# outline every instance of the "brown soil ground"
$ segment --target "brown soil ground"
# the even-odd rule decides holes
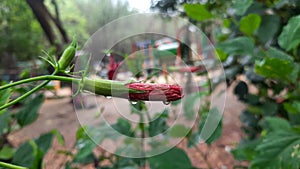
[[[65,145],[60,145],[55,139],[52,146],[52,147],[45,157],[44,161],[46,169],[58,169],[63,168],[64,164],[70,159],[65,155],[56,153],[61,150],[67,150],[74,151],[76,129],[80,126],[70,97],[65,97],[60,99],[47,99],[43,104],[40,110],[40,114],[37,120],[30,125],[12,134],[9,138],[12,143],[16,146],[29,139],[38,137],[40,134],[45,133],[53,129],[58,129],[64,137],[65,141]],[[230,153],[230,149],[234,148],[240,140],[243,135],[241,131],[241,124],[239,120],[239,113],[246,107],[241,103],[240,103],[232,93],[232,89],[228,89],[223,121],[223,133],[221,138],[208,147],[206,144],[200,144],[195,148],[186,149],[191,160],[194,166],[200,168],[208,168],[207,164],[209,163],[213,169],[229,169],[236,165],[247,165],[247,163],[243,163],[236,161]],[[186,147],[184,141],[177,146],[181,147]],[[81,168],[93,168],[91,164]],[[61,92],[70,92],[68,88]],[[206,155],[206,160],[202,157]]]

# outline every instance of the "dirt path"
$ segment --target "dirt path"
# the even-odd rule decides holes
[[[39,117],[37,121],[30,125],[12,134],[9,138],[15,146],[28,139],[37,137],[42,133],[48,132],[53,129],[58,129],[63,134],[65,141],[65,146],[59,145],[55,139],[52,147],[45,157],[45,168],[50,169],[59,169],[68,159],[65,155],[59,154],[56,151],[63,150],[72,150],[75,143],[75,136],[77,128],[80,126],[75,112],[73,106],[70,102],[71,98],[67,97],[62,99],[47,99],[44,103],[41,108]],[[238,101],[232,93],[230,88],[227,93],[227,97],[223,121],[223,132],[222,137],[209,147],[204,144],[200,144],[195,148],[191,148],[187,150],[194,166],[201,168],[206,168],[207,166],[198,150],[198,149],[207,154],[208,161],[212,166],[213,168],[222,169],[232,168],[232,167],[240,162],[235,161],[229,151],[238,143],[242,136],[241,129],[240,131],[241,124],[239,120],[239,113],[246,107]],[[184,148],[184,141],[178,145]]]

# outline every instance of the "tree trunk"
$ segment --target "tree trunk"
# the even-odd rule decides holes
[[[49,20],[52,18],[48,15],[50,14],[46,11],[48,11],[41,0],[26,0],[27,3],[31,8],[35,16],[40,24],[50,43],[50,44],[54,45],[55,43],[55,36],[52,28],[49,22]]]
[[[55,25],[61,34],[63,43],[68,43],[69,41],[67,34],[60,21],[58,18],[54,18],[50,13],[44,4],[42,0],[26,0],[27,4],[29,5],[38,21],[40,24],[50,44],[55,46],[57,50],[57,52],[60,52],[62,49],[62,45],[58,40],[57,42],[57,38],[54,33],[54,30],[51,24],[51,21],[53,21]]]
[[[60,32],[62,36],[62,39],[64,43],[68,43],[69,41],[69,39],[66,32],[61,23],[59,12],[58,7],[56,0],[52,0],[52,3],[55,9],[55,13],[56,17],[54,17],[48,12],[50,11],[47,11],[51,17],[51,18]]]

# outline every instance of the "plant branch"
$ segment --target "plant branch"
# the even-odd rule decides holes
[[[15,165],[2,162],[0,162],[0,166],[5,168],[12,169],[28,169],[28,168]]]
[[[135,101],[143,100],[146,101],[148,100],[153,101],[173,101],[181,99],[183,96],[181,87],[177,85],[159,84],[154,84],[140,83],[136,82],[130,83],[101,79],[92,79],[86,78],[78,79],[80,78],[69,77],[50,75],[43,75],[45,76],[40,76],[22,80],[1,86],[0,85],[0,90],[2,90],[15,86],[36,81],[47,80],[28,92],[16,99],[0,107],[0,110],[4,109],[18,102],[39,90],[47,84],[52,80],[56,80],[63,81],[71,83],[73,82],[77,83],[80,87],[80,89],[86,90],[94,93],[99,95],[126,98]]]
[[[19,85],[32,82],[46,80],[48,81],[55,80],[63,81],[68,82],[74,82],[72,81],[77,82],[78,80],[78,82],[81,80],[74,78],[61,76],[49,75],[45,75],[43,76],[39,76],[26,79],[11,83],[1,86],[0,85],[0,90],[2,90],[13,87]],[[41,83],[39,86],[42,85]]]
[[[195,149],[198,150],[196,151],[200,153],[206,164],[209,169],[212,169],[213,168],[211,164],[210,163],[207,158],[207,154],[203,152],[196,146],[195,145]]]

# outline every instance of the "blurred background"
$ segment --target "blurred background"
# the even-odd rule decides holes
[[[101,27],[113,20],[123,16],[138,12],[138,9],[134,6],[125,1],[67,1],[5,1],[7,0],[1,2],[1,55],[2,55],[0,63],[1,71],[0,69],[1,79],[6,80],[16,80],[21,71],[28,68],[32,74],[42,73],[44,69],[41,62],[38,62],[38,56],[42,55],[43,50],[53,54],[59,55],[63,49],[72,39],[74,35],[82,47],[92,34]]]
[[[116,19],[138,13],[155,13],[160,15],[162,21],[159,25],[148,23],[150,27],[161,28],[163,32],[173,32],[176,37],[153,34],[131,37],[118,43],[111,49],[100,51],[103,60],[91,63],[92,75],[100,78],[124,81],[133,78],[144,82],[175,83],[170,77],[176,77],[184,87],[184,91],[192,95],[183,102],[183,112],[187,114],[195,112],[194,108],[198,106],[198,120],[194,128],[190,131],[181,126],[177,127],[174,136],[183,131],[188,133],[176,148],[163,155],[147,159],[132,159],[113,155],[96,146],[85,133],[86,127],[80,125],[74,110],[86,109],[94,114],[88,118],[94,119],[102,113],[111,110],[113,99],[96,97],[101,109],[96,109],[91,97],[83,94],[80,99],[72,99],[71,85],[52,80],[45,90],[0,113],[0,160],[32,168],[119,168],[123,169],[136,168],[216,168],[220,169],[235,168],[286,168],[295,169],[300,167],[300,134],[300,86],[299,82],[300,72],[300,37],[300,0],[294,0],[160,0],[1,0],[0,5],[0,80],[4,83],[51,73],[54,69],[38,57],[49,55],[58,59],[75,36],[79,45],[76,55],[79,59],[84,53],[83,48],[88,39],[100,28]],[[114,129],[131,136],[147,129],[150,135],[164,131],[171,115],[176,113],[176,103],[172,103],[168,106],[174,106],[169,113],[163,111],[154,115],[158,120],[146,127],[142,125],[132,126],[125,121],[111,117]],[[226,90],[227,96],[224,113],[218,111],[217,116],[221,114],[222,120],[217,124],[217,128],[207,140],[199,139],[210,108],[210,99],[213,95],[221,105]],[[14,89],[11,99],[17,98],[34,87],[36,83]],[[143,104],[129,102],[128,113],[132,113],[132,107],[143,109]],[[206,35],[198,39],[192,35],[198,28]],[[169,26],[172,17],[180,18],[188,24],[183,24],[177,20],[173,26]],[[128,22],[129,26],[123,25],[124,34],[135,23],[140,30],[137,23]],[[4,100],[5,92],[0,90],[0,98]],[[109,39],[114,28],[104,36]],[[217,76],[220,71],[224,69],[225,76]],[[219,87],[222,82],[226,82],[227,88]],[[222,62],[222,67],[216,67],[217,62]],[[106,138],[95,133],[95,137]],[[184,43],[177,41],[182,38]],[[195,101],[201,99],[201,104]],[[90,119],[84,119],[88,124]],[[213,74],[207,73],[211,69]]]

